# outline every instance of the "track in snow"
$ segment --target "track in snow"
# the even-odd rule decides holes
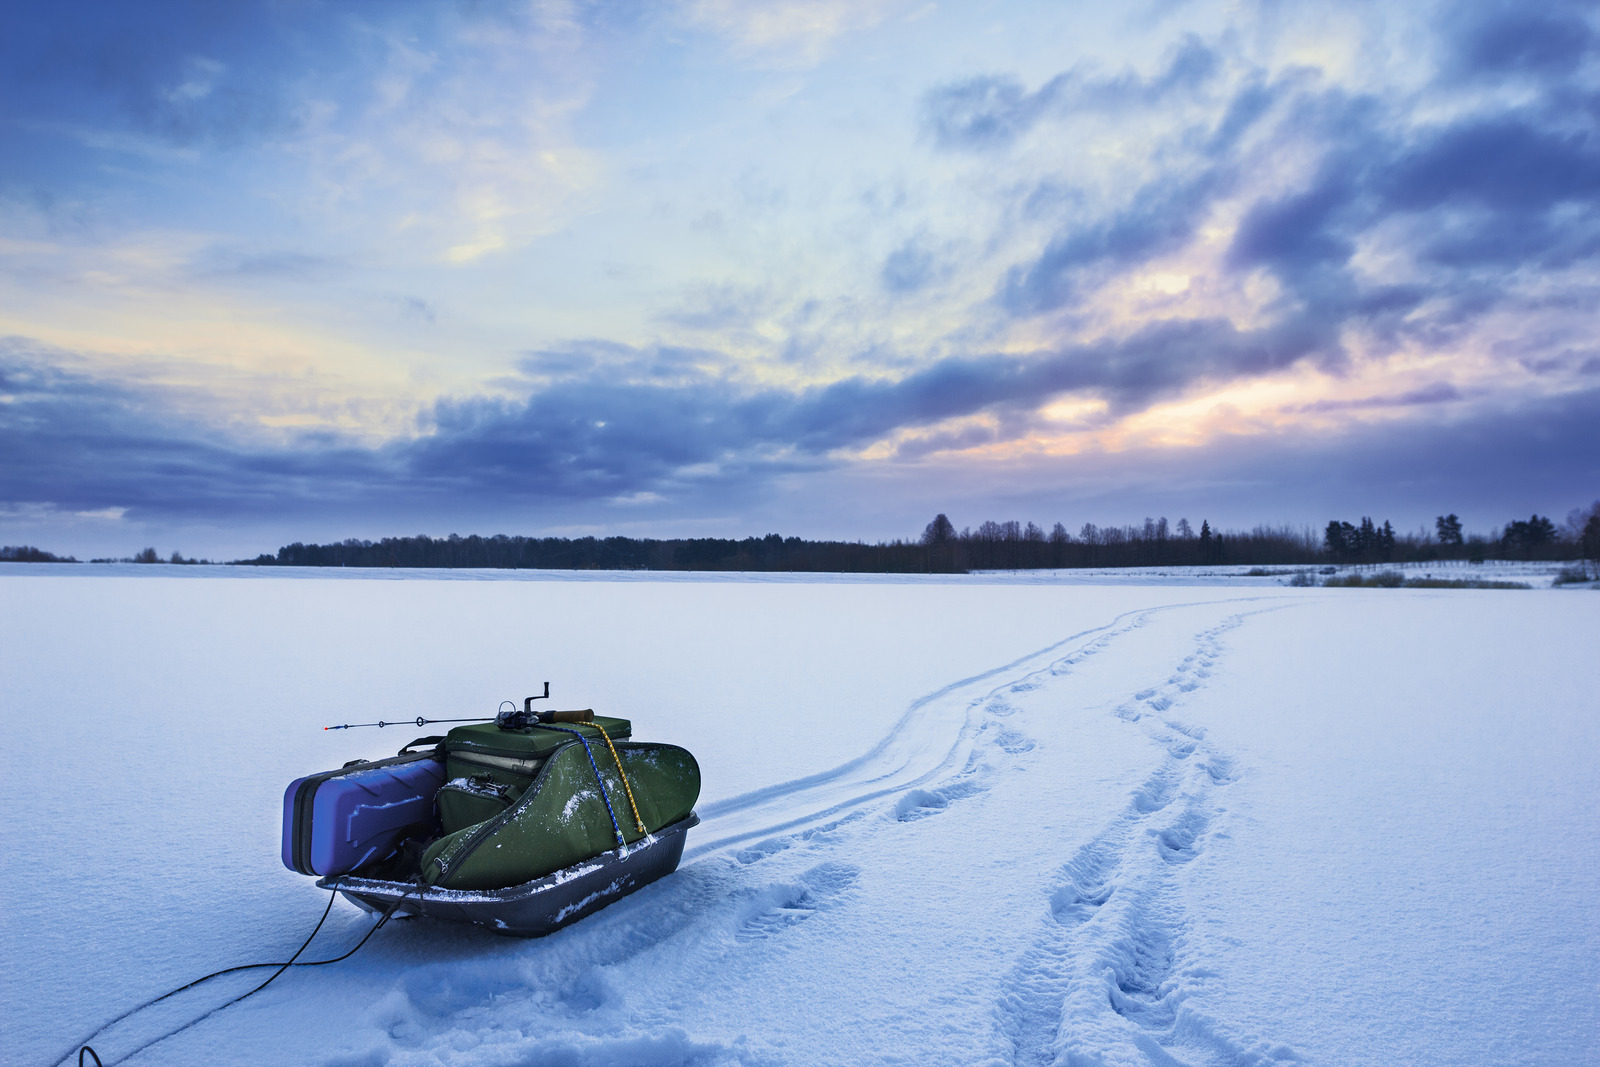
[[[1213,1067],[1299,1062],[1302,1058],[1287,1045],[1234,1034],[1186,1002],[1211,976],[1189,946],[1190,917],[1185,913],[1180,885],[1183,866],[1199,857],[1225,817],[1219,794],[1238,776],[1233,761],[1206,740],[1206,731],[1173,714],[1187,696],[1203,686],[1224,653],[1223,636],[1253,616],[1279,607],[1236,614],[1197,635],[1193,651],[1176,664],[1163,682],[1137,691],[1113,711],[1165,752],[1158,767],[1132,793],[1125,809],[1060,867],[1032,948],[1018,961],[996,1015],[1017,1067],[1100,1062],[1108,1050],[1121,1050],[1152,1063]]]
[[[1212,977],[1190,943],[1191,920],[1183,906],[1182,873],[1226,823],[1221,794],[1240,774],[1232,759],[1207,740],[1206,729],[1182,720],[1182,704],[1209,680],[1225,654],[1224,637],[1254,616],[1284,608],[1276,605],[1233,614],[1197,634],[1190,652],[1111,711],[1161,752],[1158,766],[1131,792],[1125,809],[1060,866],[1028,949],[1018,958],[995,1010],[995,1025],[1015,1067],[1120,1062],[1207,1067],[1227,1067],[1304,1062],[1292,1046],[1234,1031],[1188,1002]],[[1005,666],[953,684],[914,703],[891,734],[866,755],[833,771],[728,801],[706,819],[719,834],[695,852],[703,857],[758,837],[761,842],[733,854],[740,863],[758,862],[817,832],[833,831],[898,793],[890,811],[899,822],[919,821],[984,790],[992,765],[984,748],[1015,756],[1034,748],[1034,740],[1012,723],[1024,704],[1055,710],[1063,703],[1065,678],[1162,611],[1237,603],[1233,600],[1163,605],[1131,612]],[[738,933],[741,940],[767,937],[813,915],[813,894],[803,885],[776,886]]]
[[[913,702],[891,731],[865,754],[832,770],[737,796],[699,809],[702,823],[685,855],[686,863],[741,843],[844,818],[892,794],[919,787],[932,791],[940,782],[951,783],[968,764],[972,748],[985,724],[984,706],[995,694],[1039,676],[1041,661],[1046,672],[1066,673],[1073,664],[1100,653],[1159,613],[1177,609],[1255,601],[1255,597],[1158,605],[1124,613],[1101,626],[1082,631],[1003,666],[952,683]],[[994,736],[1002,748],[1022,741],[1008,741],[1002,731]]]

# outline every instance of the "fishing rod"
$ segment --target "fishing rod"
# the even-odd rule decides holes
[[[524,707],[518,711],[513,701],[503,701],[501,707],[511,704],[511,711],[501,710],[495,716],[440,719],[430,719],[419,716],[411,720],[388,721],[380,720],[374,723],[344,724],[324,727],[324,731],[371,727],[383,728],[388,726],[413,725],[419,727],[441,723],[482,722],[492,721],[507,728],[515,729],[542,722],[589,722],[593,716],[592,709],[534,712],[531,705],[534,700],[548,699],[550,695],[550,683],[545,681],[543,694],[525,698]]]
[[[420,716],[412,720],[387,721],[382,720],[372,723],[344,724],[323,727],[325,731],[369,727],[383,728],[389,726],[395,726],[413,724],[418,727],[439,723],[481,722],[492,721],[493,717],[454,718],[446,719],[428,719]]]

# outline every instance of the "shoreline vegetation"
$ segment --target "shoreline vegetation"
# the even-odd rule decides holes
[[[1488,536],[1465,533],[1457,515],[1439,516],[1434,529],[1399,535],[1389,522],[1331,520],[1324,530],[1262,525],[1247,531],[1217,531],[1204,519],[1197,531],[1185,517],[1172,524],[1164,517],[1116,528],[1085,523],[1074,536],[1059,521],[1048,531],[1032,522],[987,522],[958,531],[944,513],[936,516],[917,539],[874,543],[809,540],[775,534],[744,538],[637,539],[626,537],[539,538],[501,535],[436,538],[423,535],[369,541],[353,539],[327,545],[294,543],[240,564],[263,566],[310,566],[529,569],[887,573],[965,573],[977,570],[1018,570],[1161,566],[1240,565],[1306,567],[1326,565],[1488,560],[1590,561],[1600,568],[1600,500],[1586,509],[1574,509],[1561,526],[1540,515],[1510,522]]]
[[[76,563],[80,561],[70,556],[63,557],[28,545],[14,546],[0,546],[0,562],[57,563]]]
[[[1323,530],[1261,525],[1248,531],[1214,530],[1205,519],[1196,531],[1187,520],[1146,519],[1141,526],[1099,527],[1087,522],[1073,535],[1058,521],[1049,532],[1034,523],[989,521],[958,531],[943,513],[933,518],[918,539],[874,543],[812,540],[775,534],[740,539],[702,538],[560,537],[425,535],[316,544],[296,542],[269,554],[230,562],[241,566],[881,573],[967,573],[973,571],[1227,565],[1253,565],[1252,576],[1292,575],[1296,585],[1467,587],[1499,587],[1506,584],[1463,579],[1404,578],[1395,570],[1318,582],[1309,567],[1327,576],[1339,567],[1455,561],[1479,564],[1488,560],[1568,562],[1556,584],[1584,582],[1600,576],[1600,503],[1573,510],[1561,526],[1536,514],[1485,534],[1467,534],[1456,515],[1438,516],[1434,529],[1399,534],[1389,522],[1331,520]],[[0,548],[0,562],[78,562],[28,545]],[[184,558],[177,550],[164,560],[152,547],[128,558],[90,561],[188,565],[211,561]]]

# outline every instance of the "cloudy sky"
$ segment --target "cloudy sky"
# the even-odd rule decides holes
[[[1600,18],[1592,4],[1338,4],[1159,0],[1143,5],[701,0],[679,3],[12,2],[0,26],[0,540],[90,555],[153,544],[226,557],[303,541],[409,532],[913,537],[937,510],[964,526],[988,518],[1109,524],[1162,515],[1230,526],[1376,516],[1407,530],[1454,510],[1474,529],[1589,503],[1600,491]]]

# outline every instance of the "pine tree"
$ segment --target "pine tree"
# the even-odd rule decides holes
[[[1351,531],[1350,523],[1330,519],[1325,530],[1324,545],[1328,554],[1335,559],[1342,560],[1349,556],[1351,550],[1347,531]]]
[[[1600,503],[1596,503],[1583,527],[1579,543],[1582,556],[1600,568]]]
[[[1378,535],[1373,521],[1370,517],[1364,516],[1357,530],[1352,548],[1356,556],[1364,556],[1374,551],[1378,546]]]

